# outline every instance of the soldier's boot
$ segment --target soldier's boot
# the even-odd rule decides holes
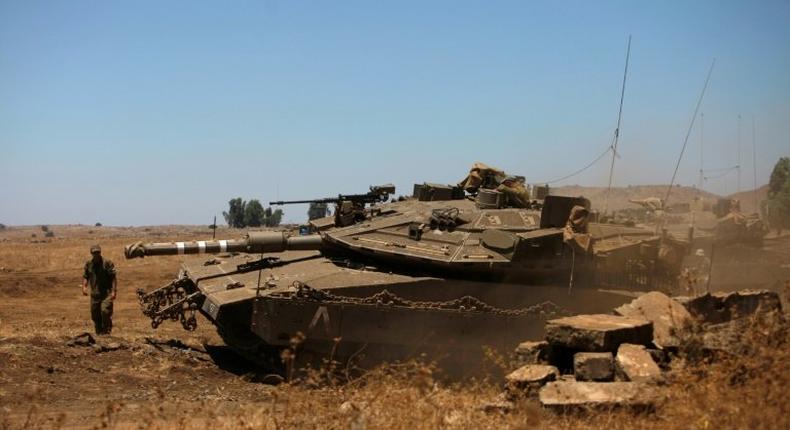
[[[112,329],[113,300],[109,297],[104,299],[101,303],[101,316],[101,323],[103,331],[103,334],[110,334]]]
[[[94,324],[95,332],[98,336],[103,333],[103,328],[101,310],[101,301],[96,299],[91,298],[90,313],[91,311],[91,318]]]

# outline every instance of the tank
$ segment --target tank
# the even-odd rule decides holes
[[[487,347],[507,353],[524,340],[542,338],[545,319],[582,312],[608,312],[614,306],[631,299],[634,291],[670,286],[677,277],[683,251],[671,237],[643,229],[589,222],[589,201],[581,197],[546,196],[523,207],[511,207],[492,189],[470,195],[459,186],[424,183],[415,185],[413,196],[390,199],[394,186],[372,187],[370,193],[299,202],[335,203],[334,215],[310,221],[311,235],[299,235],[286,231],[251,231],[239,239],[162,243],[134,243],[125,248],[126,258],[185,255],[181,271],[173,282],[148,292],[137,291],[144,314],[150,318],[154,329],[166,320],[180,321],[187,331],[196,328],[198,312],[214,325],[226,344],[245,357],[278,373],[297,355],[304,364],[315,364],[330,359],[365,367],[380,362],[428,356],[449,371],[478,369]]]

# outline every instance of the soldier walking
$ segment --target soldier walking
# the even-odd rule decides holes
[[[90,306],[91,316],[95,326],[95,331],[97,335],[101,335],[110,334],[112,327],[113,302],[116,297],[117,287],[117,282],[116,271],[113,262],[101,256],[101,249],[99,245],[93,245],[90,249],[92,258],[85,263],[84,268],[84,280],[82,286],[82,294],[87,297],[90,286],[90,298],[91,302]]]

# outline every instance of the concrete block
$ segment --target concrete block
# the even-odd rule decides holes
[[[603,314],[594,314],[592,315],[579,315],[551,320],[546,323],[546,339],[550,345],[577,351],[598,352],[615,352],[621,343],[627,343],[648,345],[652,341],[653,331],[652,323],[648,320]]]
[[[641,345],[626,344],[622,344],[618,349],[615,361],[618,376],[627,381],[642,382],[652,382],[660,380],[662,376],[661,370],[645,347]]]
[[[718,324],[741,318],[749,317],[758,313],[781,312],[782,308],[779,296],[776,292],[765,290],[743,290],[737,292],[725,293],[719,292],[686,299],[683,304],[692,316],[702,323],[713,324]]]
[[[680,342],[676,335],[685,327],[693,323],[694,319],[687,309],[680,303],[660,292],[650,292],[640,296],[636,299],[615,309],[615,314],[627,317],[644,319],[653,323],[653,343],[661,348],[678,347]]]
[[[614,378],[614,362],[612,353],[608,352],[596,353],[581,352],[574,355],[574,371],[575,379],[579,381],[596,381],[600,382],[607,381],[612,381]]]
[[[539,389],[547,383],[558,379],[560,375],[559,371],[556,367],[548,365],[525,365],[505,376],[506,382],[506,389],[509,394],[514,395],[520,394],[525,395],[536,395]]]
[[[543,406],[555,410],[572,410],[578,408],[602,408],[623,407],[643,409],[653,408],[658,397],[658,393],[655,388],[643,383],[635,382],[574,382],[558,381],[549,383],[539,391],[539,400]]]
[[[545,364],[550,363],[552,354],[551,347],[546,341],[526,341],[519,344],[515,351],[516,359],[520,365],[537,364]]]

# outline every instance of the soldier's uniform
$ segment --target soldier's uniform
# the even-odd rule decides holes
[[[96,262],[92,259],[87,261],[84,266],[84,277],[87,281],[90,289],[90,303],[91,317],[95,326],[95,330],[97,334],[109,334],[112,329],[113,300],[112,295],[113,285],[116,275],[116,270],[112,261],[103,257],[100,262]]]

